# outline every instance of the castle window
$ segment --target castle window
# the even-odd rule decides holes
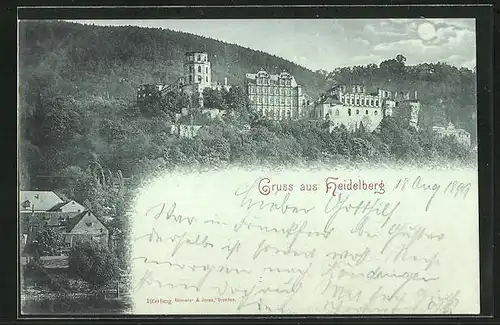
[[[208,67],[206,67],[206,73],[208,73]]]
[[[208,76],[205,77],[207,78],[205,78],[207,83],[208,83]]]
[[[356,110],[356,114],[359,115],[359,110]]]
[[[348,115],[351,116],[351,110],[349,107],[348,111]]]
[[[376,109],[374,112],[374,115],[378,115],[378,111]]]
[[[367,109],[365,113],[367,116],[369,114]]]
[[[198,66],[198,72],[201,73],[201,66]]]

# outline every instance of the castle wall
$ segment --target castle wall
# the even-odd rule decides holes
[[[325,119],[328,117],[331,122],[331,127],[340,127],[340,125],[344,125],[348,130],[353,131],[359,128],[360,124],[362,123],[365,129],[369,132],[373,131],[380,123],[384,115],[381,107],[375,107],[343,105],[340,104],[331,106],[328,104],[323,104],[319,111],[320,111],[320,117]]]

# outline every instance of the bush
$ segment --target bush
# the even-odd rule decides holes
[[[86,241],[77,244],[72,248],[69,254],[69,268],[71,273],[77,276],[91,285],[97,287],[104,285],[119,278],[119,268],[117,258],[105,247],[101,246],[94,242]]]

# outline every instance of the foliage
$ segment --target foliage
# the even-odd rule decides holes
[[[32,253],[34,248],[39,256],[48,256],[59,255],[60,251],[64,248],[64,236],[60,233],[49,228],[45,228],[37,233],[36,237],[32,244],[33,244],[28,250]]]
[[[120,270],[118,266],[118,260],[107,248],[92,241],[82,241],[73,246],[69,254],[69,267],[72,272],[83,280],[94,286],[101,286],[107,284],[111,281],[118,279]]]

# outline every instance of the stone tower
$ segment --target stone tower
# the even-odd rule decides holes
[[[188,52],[185,54],[184,67],[184,81],[183,92],[190,95],[196,92],[200,94],[200,106],[202,106],[202,94],[204,89],[211,86],[212,81],[211,74],[211,65],[206,52]]]

